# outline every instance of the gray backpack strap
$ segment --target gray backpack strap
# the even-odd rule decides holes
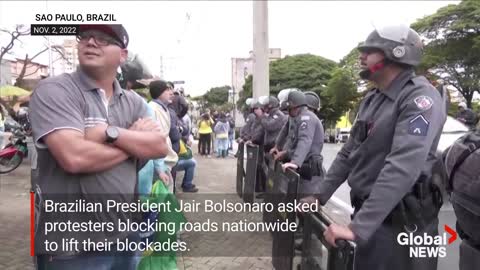
[[[468,148],[464,150],[458,158],[453,167],[449,176],[449,183],[450,187],[453,187],[452,181],[458,169],[467,158],[473,153],[480,148],[480,140],[478,141],[471,141],[466,144]]]

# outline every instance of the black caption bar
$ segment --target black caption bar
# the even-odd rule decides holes
[[[72,36],[78,35],[79,31],[80,25],[68,24],[32,24],[31,27],[31,32],[30,32],[32,36],[67,36],[74,35]]]

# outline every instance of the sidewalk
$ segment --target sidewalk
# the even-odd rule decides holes
[[[236,166],[236,160],[233,156],[237,149],[237,143],[234,143],[233,149],[230,153],[230,156],[224,159],[212,157],[210,158],[203,157],[197,154],[198,146],[194,144],[193,149],[195,158],[197,162],[197,168],[195,173],[194,184],[200,189],[198,196],[211,193],[230,194],[236,193],[235,188]],[[181,237],[188,237],[188,241],[193,245],[195,249],[212,250],[224,249],[232,254],[238,254],[240,250],[250,249],[262,249],[262,254],[270,252],[271,246],[271,240],[268,234],[264,235],[268,237],[259,238],[257,234],[252,233],[250,237],[239,239],[233,235],[216,233],[214,239],[193,234],[187,235],[182,234]],[[229,269],[248,270],[259,270],[272,269],[270,257],[188,257],[178,256],[178,267],[182,270],[192,270],[196,269],[203,270]],[[177,176],[177,188],[182,180],[183,174],[181,171]],[[255,219],[261,219],[261,213],[256,213]],[[182,198],[183,196],[180,190],[177,197]],[[248,235],[246,233],[241,235]]]

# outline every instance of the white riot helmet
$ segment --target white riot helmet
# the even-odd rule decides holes
[[[296,91],[300,91],[299,89],[295,88],[287,88],[289,89],[285,89],[281,90],[277,96],[280,104],[280,108],[281,110],[285,110],[286,109],[286,105],[288,98],[290,92]]]
[[[268,105],[269,99],[269,97],[267,96],[262,96],[258,98],[259,103],[263,106],[264,106]]]

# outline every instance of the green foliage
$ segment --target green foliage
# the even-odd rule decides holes
[[[201,96],[193,97],[192,100],[197,101],[199,105],[201,111],[205,111],[206,109],[210,109],[211,111],[215,110],[225,112],[233,110],[233,104],[229,103],[228,101],[230,86],[225,85],[220,87],[214,87],[209,90],[205,94]]]
[[[246,79],[244,84],[242,90],[239,95],[239,99],[237,102],[237,109],[238,107],[240,111],[244,111],[248,110],[248,106],[245,103],[246,99],[250,97],[252,97],[253,81],[253,76],[251,75],[249,75]]]
[[[150,95],[149,89],[147,88],[138,88],[140,89],[136,89],[132,90],[134,91],[140,95],[141,96],[147,99],[147,102],[150,102],[152,99]]]
[[[320,113],[321,118],[326,119],[327,122],[326,127],[334,126],[335,124],[345,112],[353,109],[360,96],[357,92],[357,87],[353,78],[350,70],[346,68],[337,68],[332,72],[332,76],[328,83],[326,90],[322,94],[322,107]]]
[[[279,60],[270,63],[270,95],[276,96],[280,90],[288,88],[298,88],[305,91],[313,91],[320,95],[325,89],[326,85],[331,77],[331,72],[336,66],[335,62],[322,57],[310,54],[300,54],[302,55],[287,56]],[[252,96],[253,79],[251,75],[247,77],[237,105],[240,108],[245,108],[245,100]]]
[[[474,92],[480,90],[480,1],[476,0],[466,0],[457,5],[451,5],[441,8],[434,14],[421,19],[411,26],[429,41],[425,49],[425,54],[418,71],[426,73],[428,71],[439,77],[443,77],[446,82],[456,87],[465,99],[468,106],[470,107]]]
[[[355,46],[346,56],[344,56],[341,61],[340,59],[339,66],[347,72],[356,83],[359,87],[363,82],[359,76],[359,74],[361,70],[359,62],[359,52]]]
[[[331,72],[336,66],[335,62],[325,58],[309,54],[300,54],[302,55],[289,56],[277,61],[272,62],[270,65],[270,93],[276,96],[280,90],[287,88],[298,88],[307,91],[321,92],[331,76]]]

